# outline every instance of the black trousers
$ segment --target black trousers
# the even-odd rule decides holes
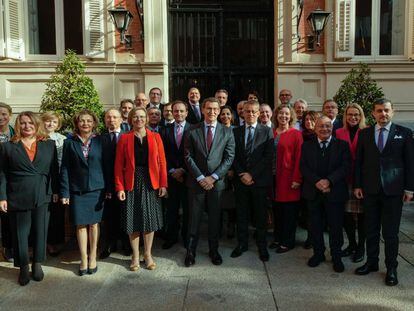
[[[297,200],[292,202],[276,202],[274,212],[276,220],[276,226],[278,231],[280,245],[290,248],[294,248],[295,244],[296,236],[296,232],[298,213],[299,205]]]
[[[375,264],[379,261],[379,254],[380,232],[382,226],[382,234],[385,246],[385,263],[387,268],[397,267],[398,263],[397,260],[399,244],[399,240],[398,236],[403,204],[402,196],[387,196],[382,191],[379,195],[373,195],[365,194],[363,202],[365,217],[366,238],[367,254],[367,262]]]
[[[12,231],[11,233],[9,214],[7,213],[0,212],[1,228],[1,232],[2,246],[5,248],[10,248],[10,250],[13,246],[12,238]]]
[[[32,234],[33,248],[33,262],[40,263],[44,261],[46,257],[46,245],[48,229],[49,215],[49,204],[43,204],[43,205],[35,207],[35,209],[23,211],[11,211],[9,212],[13,238],[14,260],[14,266],[18,267],[22,267],[29,264],[29,235]]]
[[[167,197],[166,203],[167,207],[166,212],[166,240],[171,242],[175,242],[178,240],[178,236],[180,229],[179,209],[182,208],[182,218],[181,235],[183,240],[186,246],[186,242],[188,234],[188,223],[189,219],[188,206],[188,192],[185,183],[181,183],[169,177],[168,199]]]
[[[329,202],[323,194],[318,194],[316,198],[308,201],[309,217],[310,223],[311,239],[314,253],[316,256],[320,256],[324,255],[325,249],[324,237],[323,235],[325,223],[324,219],[326,216],[326,221],[329,227],[329,241],[330,251],[332,258],[337,258],[341,257],[341,250],[343,243],[343,229],[344,207],[345,202]]]
[[[267,187],[259,187],[247,186],[238,182],[235,188],[236,201],[237,233],[238,241],[240,246],[247,247],[249,238],[248,229],[249,221],[252,215],[254,217],[256,230],[256,240],[258,248],[266,248],[266,236],[267,214],[267,201],[266,197],[267,191]]]
[[[189,202],[188,200],[189,208],[189,230],[188,235],[191,249],[195,251],[198,242],[200,225],[204,211],[207,211],[208,215],[208,238],[210,250],[217,250],[219,238],[221,214],[220,203],[222,191],[203,191],[201,192],[194,189],[189,189],[188,194]]]
[[[124,248],[129,245],[129,240],[128,235],[124,233],[121,229],[121,209],[125,208],[124,203],[119,201],[117,197],[116,193],[112,193],[111,199],[106,199],[104,202],[103,223],[101,224],[102,228],[101,243],[101,250],[106,250],[111,249],[113,252],[116,248],[118,239],[121,239]]]
[[[57,245],[65,243],[65,206],[59,202],[55,203],[51,202],[49,206],[50,216],[47,243],[51,245]]]

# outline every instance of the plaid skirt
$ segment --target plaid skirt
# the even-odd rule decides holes
[[[346,202],[345,207],[345,212],[352,213],[363,213],[364,211],[363,212],[362,200],[357,199],[355,196],[354,196],[352,187],[350,185],[349,190],[349,197],[350,199]]]

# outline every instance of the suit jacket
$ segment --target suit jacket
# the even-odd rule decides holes
[[[106,193],[115,193],[114,178],[114,172],[115,160],[116,154],[117,142],[113,142],[111,138],[111,133],[107,132],[102,135],[103,160],[103,164],[105,179],[105,189]],[[123,134],[122,130],[118,137],[118,142]]]
[[[335,137],[336,137],[336,130],[343,127],[343,121],[337,118],[336,118],[334,122],[333,123],[332,135]]]
[[[375,126],[367,128],[360,131],[357,148],[355,164],[354,184],[354,188],[362,188],[365,193],[370,194],[378,194],[382,189],[386,195],[402,195],[405,190],[414,191],[414,151],[412,134],[411,130],[402,126],[392,123],[388,137],[382,153],[379,151],[375,142]]]
[[[62,198],[69,198],[71,192],[88,192],[103,189],[105,188],[105,179],[103,163],[103,151],[102,136],[96,136],[91,138],[90,149],[88,159],[85,159],[81,148],[82,142],[77,136],[73,136],[65,140],[63,148],[63,153],[61,170],[60,175],[60,192]]]
[[[345,202],[349,196],[349,192],[347,184],[347,176],[351,167],[351,157],[349,147],[345,141],[336,139],[335,137],[332,137],[328,150],[330,154],[328,164],[328,174],[327,178],[330,182],[330,192],[326,195],[329,202]],[[304,198],[308,200],[314,200],[319,191],[315,185],[321,178],[317,173],[317,154],[320,153],[320,146],[316,136],[314,139],[304,142],[302,148],[300,167],[303,178],[303,182],[302,193]]]
[[[233,163],[233,167],[236,174],[236,180],[240,182],[239,174],[243,172],[247,172],[251,174],[254,182],[253,187],[266,187],[271,184],[272,172],[269,168],[271,166],[271,162],[273,158],[273,134],[271,128],[258,123],[254,133],[252,151],[249,159],[245,149],[245,138],[246,126],[238,127],[233,129],[236,147],[235,148],[235,158]]]
[[[292,182],[302,183],[302,177],[299,166],[301,155],[301,149],[303,141],[302,133],[298,130],[294,128],[290,128],[289,130],[281,134],[276,150],[276,177],[274,193],[275,193],[275,201],[282,202],[300,201],[301,192],[300,189],[291,189]],[[277,134],[276,130],[273,130],[275,137]]]
[[[201,110],[201,102],[200,105],[200,113],[201,119],[197,119],[196,115],[192,106],[189,102],[188,104],[188,114],[186,120],[188,123],[192,124],[196,124],[202,122],[204,119],[204,117]]]
[[[123,135],[118,142],[116,153],[115,166],[115,191],[131,191],[134,187],[135,163],[134,132],[132,131]],[[146,129],[148,144],[148,162],[150,179],[153,189],[158,189],[161,187],[167,187],[167,175],[165,154],[162,140],[159,134]]]
[[[184,161],[184,140],[187,132],[190,128],[190,123],[186,122],[184,127],[182,140],[179,149],[176,143],[174,130],[175,130],[174,124],[170,126],[165,128],[163,135],[163,140],[166,157],[167,165],[167,172],[174,168],[181,168],[186,169]]]
[[[186,181],[188,187],[195,189],[199,191],[205,191],[196,180],[200,175],[209,176],[214,173],[220,178],[215,183],[213,190],[220,191],[225,188],[224,177],[231,166],[233,162],[235,154],[235,143],[233,133],[231,128],[228,128],[217,122],[215,133],[210,152],[208,152],[204,130],[204,122],[202,122],[193,126],[188,132],[184,140],[184,157],[187,168],[189,172]]]
[[[0,200],[7,200],[9,211],[28,210],[35,209],[37,206],[42,205],[51,201],[52,194],[58,194],[59,180],[57,153],[55,143],[53,140],[37,141],[37,150],[33,162],[31,162],[23,145],[22,142],[15,143],[11,142],[0,144]]]

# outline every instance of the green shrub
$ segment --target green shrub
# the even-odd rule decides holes
[[[46,89],[43,95],[40,110],[41,112],[48,111],[54,111],[60,113],[63,119],[62,132],[69,132],[73,130],[72,119],[75,113],[83,109],[88,109],[96,114],[101,121],[104,111],[97,92],[94,86],[92,79],[85,75],[85,66],[81,61],[74,51],[68,50],[61,64],[57,65],[55,72],[46,84]],[[100,128],[104,125],[101,123]]]
[[[342,82],[342,84],[333,99],[337,102],[340,114],[342,114],[347,104],[352,103],[357,103],[362,107],[368,124],[372,124],[375,123],[371,114],[372,108],[372,103],[375,99],[385,97],[381,87],[377,85],[376,81],[371,78],[370,73],[371,71],[368,65],[364,63],[360,63],[358,68],[351,70]]]

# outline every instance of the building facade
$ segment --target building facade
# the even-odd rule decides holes
[[[278,91],[283,88],[291,89],[295,98],[306,98],[316,110],[325,99],[333,97],[346,74],[360,62],[367,62],[372,70],[372,75],[395,105],[398,119],[411,120],[414,116],[414,65],[412,61],[414,54],[414,1],[410,0],[270,0],[248,1],[220,0],[127,0],[123,1],[103,0],[0,0],[0,100],[12,105],[15,112],[38,109],[46,82],[67,48],[75,50],[86,63],[88,75],[93,79],[103,104],[107,107],[117,105],[122,98],[133,98],[138,91],[147,93],[151,87],[158,86],[163,90],[163,101],[183,97],[189,86],[199,86],[203,96],[211,95],[213,88],[224,87],[237,94],[232,100],[239,100],[249,88],[262,92],[265,100],[271,103],[276,100]],[[127,49],[119,41],[119,36],[107,11],[119,4],[126,6],[134,16],[128,31],[132,38],[132,49]],[[312,50],[308,43],[310,31],[305,19],[316,7],[332,13],[318,46]],[[143,4],[143,24],[138,20],[139,3]],[[194,45],[195,39],[206,44]],[[197,57],[206,61],[197,63]],[[178,54],[185,50],[187,54]]]

